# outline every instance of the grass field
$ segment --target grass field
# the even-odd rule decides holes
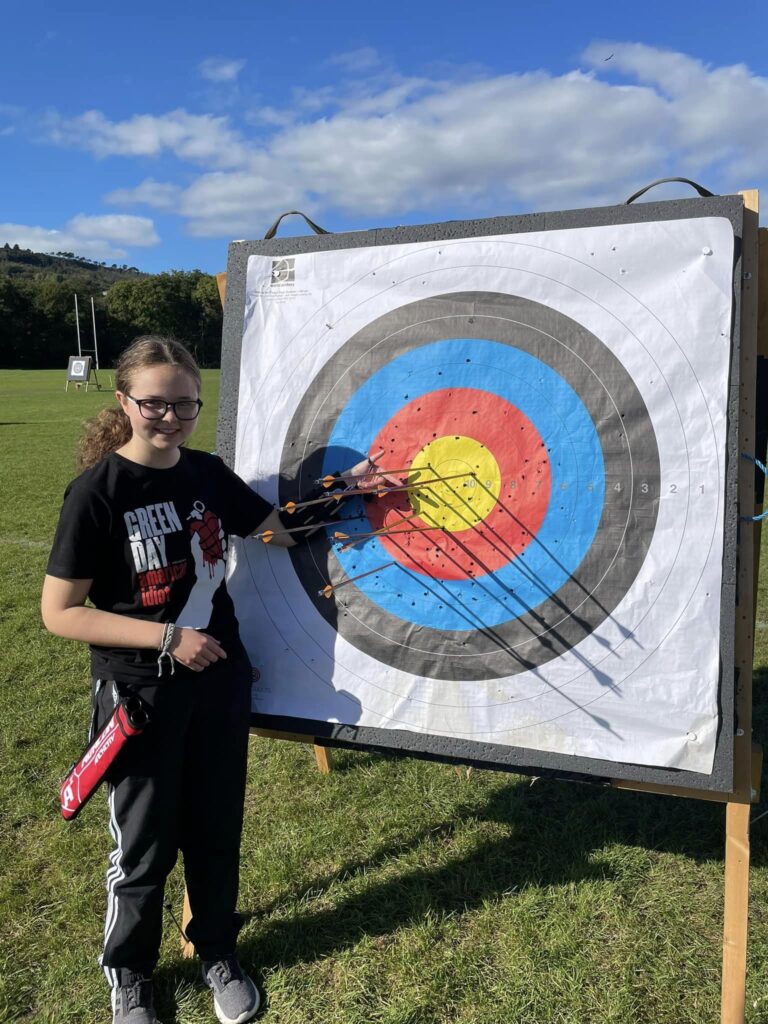
[[[334,753],[336,771],[319,776],[310,746],[252,740],[240,906],[247,919],[242,935],[242,958],[261,979],[267,998],[266,1020],[284,1024],[707,1024],[719,1021],[724,811],[719,805],[525,778],[355,752]],[[109,844],[103,793],[69,826],[57,814],[58,782],[81,747],[88,719],[87,655],[83,646],[48,636],[38,619],[39,590],[63,489],[74,473],[73,450],[81,419],[112,398],[107,393],[64,392],[62,371],[1,371],[0,375],[2,618],[2,699],[0,706],[0,1020],[88,1024],[109,1020],[107,990],[97,963],[105,902],[104,875]],[[754,826],[747,1020],[768,1023],[768,816]],[[168,920],[158,981],[159,1015],[164,1024],[192,1024],[213,1020],[208,994],[198,985],[196,964],[180,959],[178,935]],[[764,544],[758,620],[755,687],[757,739],[766,742],[768,663],[768,546]],[[218,374],[206,372],[203,396],[206,402],[194,446],[213,449]],[[183,883],[177,866],[168,889],[179,914]]]

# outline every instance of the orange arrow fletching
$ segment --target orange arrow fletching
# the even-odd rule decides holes
[[[382,565],[352,577],[342,580],[335,585],[331,584],[326,585],[322,590],[318,591],[318,595],[324,596],[329,599],[333,594],[335,590],[368,576],[379,572],[386,568],[395,564],[392,560]]]

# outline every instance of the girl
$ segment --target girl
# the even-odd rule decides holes
[[[92,736],[105,725],[121,695],[138,693],[147,708],[151,724],[129,742],[107,775],[110,830],[115,843],[107,874],[108,903],[101,963],[112,988],[113,1024],[156,1024],[151,977],[159,954],[164,883],[181,849],[192,914],[187,933],[201,959],[203,979],[213,991],[215,1013],[222,1024],[241,1024],[254,1018],[259,1006],[259,991],[234,958],[239,919],[235,913],[250,712],[251,673],[224,580],[228,535],[248,536],[258,529],[282,529],[278,513],[213,455],[182,447],[194,429],[200,409],[200,371],[188,351],[174,340],[146,336],[135,341],[119,360],[116,375],[118,409],[102,411],[90,425],[79,450],[83,473],[67,487],[43,588],[42,613],[45,626],[54,634],[90,643],[93,684]],[[373,487],[372,464],[365,460],[342,477]],[[289,534],[274,538],[291,544]]]

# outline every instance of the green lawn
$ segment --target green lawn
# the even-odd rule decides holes
[[[329,777],[317,774],[311,747],[253,739],[242,867],[243,959],[261,978],[267,997],[266,1019],[281,1024],[459,1024],[711,1024],[719,1020],[724,810],[718,805],[512,776],[355,752],[334,753],[336,769]],[[0,707],[0,1020],[90,1024],[109,1020],[107,989],[97,965],[105,900],[104,875],[109,844],[103,793],[70,825],[57,815],[58,783],[82,745],[88,717],[88,661],[84,647],[45,634],[36,608],[49,545],[64,487],[74,473],[74,446],[81,420],[112,398],[108,393],[64,391],[63,371],[1,371],[0,376],[2,616],[2,703]],[[754,827],[747,1020],[768,1023],[768,815]],[[198,984],[195,963],[181,960],[176,930],[168,919],[157,996],[163,1024],[213,1021],[208,995]],[[766,737],[768,664],[768,545],[764,544],[758,620],[755,687],[757,739]],[[218,374],[204,371],[204,410],[194,445],[213,449]],[[168,890],[179,914],[183,887],[178,867]]]

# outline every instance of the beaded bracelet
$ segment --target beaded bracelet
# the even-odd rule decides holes
[[[163,672],[163,659],[167,657],[169,659],[171,667],[171,674],[175,674],[175,663],[170,651],[175,631],[175,623],[169,622],[164,625],[164,628],[160,648],[160,653],[157,660],[158,668],[158,677],[161,677]]]

